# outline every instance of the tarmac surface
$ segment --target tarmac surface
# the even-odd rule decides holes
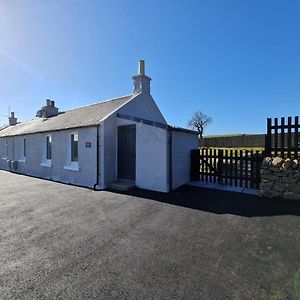
[[[87,189],[0,171],[0,299],[215,299],[300,299],[300,202],[270,200],[251,195],[186,186],[171,194],[165,194],[139,190],[124,194],[106,191],[94,191]]]

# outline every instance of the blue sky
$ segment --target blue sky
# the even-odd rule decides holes
[[[299,116],[300,106],[300,0],[254,0],[166,1],[116,0],[104,1],[80,0],[0,0],[0,115],[7,114],[9,105],[21,120],[31,119],[48,98],[55,100],[61,111],[110,98],[132,93],[132,75],[136,75],[138,59],[146,60],[146,72],[152,79],[152,95],[169,123],[173,125],[186,126],[194,111],[200,110],[213,118],[213,124],[207,129],[206,134],[258,133],[265,132],[266,117]],[[0,117],[0,125],[6,122],[5,117]]]

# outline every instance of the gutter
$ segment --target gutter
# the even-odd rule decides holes
[[[99,174],[100,176],[99,171],[100,167],[99,166],[99,127],[100,127],[98,124],[97,129],[97,134],[96,151],[96,182],[93,187],[94,191],[98,190],[96,188],[99,184]]]

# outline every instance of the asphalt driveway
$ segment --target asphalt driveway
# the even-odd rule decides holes
[[[128,194],[121,194],[105,191],[96,192],[91,190],[42,180],[0,171],[0,299],[205,299],[297,299],[300,293],[300,202],[273,201],[249,195],[189,187],[185,187],[170,195],[138,190]]]

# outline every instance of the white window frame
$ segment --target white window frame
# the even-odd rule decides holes
[[[4,141],[4,155],[3,159],[7,159],[8,158],[8,154],[9,150],[8,152],[9,143],[8,145],[8,141],[7,137]]]
[[[78,131],[74,131],[67,134],[67,139],[66,146],[67,144],[66,159],[66,164],[64,167],[64,169],[74,171],[79,171],[79,136]],[[71,154],[72,149],[71,151],[72,146],[71,141],[71,136],[73,135],[77,135],[78,139],[77,146],[78,144],[78,161],[72,161]]]
[[[52,167],[52,161],[53,153],[52,149],[53,141],[52,136],[53,135],[49,134],[44,137],[43,156],[43,158],[41,164],[41,166],[46,167]],[[48,140],[51,139],[51,159],[48,159],[47,155],[48,153]]]
[[[27,148],[26,138],[22,138],[21,149],[21,156],[19,160],[19,162],[24,162],[25,164],[26,160],[26,156]]]

